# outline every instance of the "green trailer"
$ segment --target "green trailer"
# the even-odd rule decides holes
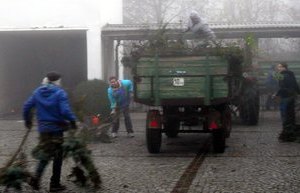
[[[207,55],[188,56],[190,55],[145,56],[141,57],[133,68],[135,92],[134,97],[135,101],[147,105],[151,107],[147,113],[146,130],[147,148],[150,153],[159,153],[161,147],[162,133],[164,133],[169,137],[175,137],[180,133],[185,133],[189,132],[196,133],[212,133],[213,138],[212,143],[214,151],[220,153],[224,152],[226,138],[230,136],[231,124],[232,105],[237,107],[246,119],[252,116],[258,118],[257,108],[254,112],[249,114],[248,110],[242,111],[240,103],[250,103],[245,99],[254,97],[240,97],[245,93],[249,93],[249,89],[245,89],[244,85],[247,85],[247,79],[242,75],[245,75],[243,64],[239,62],[237,63],[220,56],[211,56]]]

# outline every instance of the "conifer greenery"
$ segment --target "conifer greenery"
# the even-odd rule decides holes
[[[234,60],[234,62],[242,63],[244,59],[244,49],[240,45],[243,40],[244,44],[250,47],[254,47],[254,38],[250,35],[243,39],[236,41],[210,40],[205,39],[191,40],[185,40],[183,32],[181,37],[177,39],[170,39],[167,34],[168,31],[167,24],[163,24],[159,30],[157,30],[156,34],[145,41],[137,43],[133,43],[131,47],[125,53],[121,61],[125,67],[134,67],[138,62],[139,58],[146,56],[146,57],[163,56],[208,56],[206,55],[215,56],[219,56],[224,58],[231,62]]]
[[[65,140],[64,145],[63,143],[64,156],[65,158],[69,157],[73,159],[75,163],[75,167],[72,168],[72,172],[69,176],[70,178],[74,178],[74,182],[77,183],[82,186],[85,186],[87,182],[91,182],[95,188],[99,188],[101,184],[101,179],[96,167],[91,157],[91,151],[87,149],[87,147],[85,141],[79,137],[76,136],[74,132],[70,132],[70,134]]]
[[[26,142],[30,132],[30,130],[27,130],[18,148],[14,154],[12,156],[6,163],[4,167],[0,168],[0,185],[6,187],[6,189],[9,188],[15,188],[16,190],[20,190],[22,189],[22,185],[24,182],[28,182],[28,181],[32,176],[30,172],[28,172],[27,167],[27,157],[25,153],[24,152],[23,147],[25,143]]]
[[[89,116],[97,115],[100,114],[102,120],[109,116],[110,112],[110,106],[107,95],[107,91],[108,85],[105,81],[101,80],[93,79],[95,80],[90,80],[82,82],[76,87],[72,93],[72,106],[74,109],[75,113],[80,121],[82,122]]]
[[[68,135],[64,140],[63,146],[64,154],[64,158],[71,158],[74,160],[75,164],[69,177],[73,179],[78,185],[85,186],[88,182],[92,183],[94,188],[99,188],[101,184],[101,179],[96,167],[92,159],[91,152],[87,147],[88,140],[82,136],[82,131],[75,132],[71,130]],[[90,118],[91,115],[96,115],[100,114],[102,118],[109,117],[110,108],[109,107],[109,102],[107,96],[107,92],[108,84],[100,80],[89,80],[81,83],[77,86],[72,94],[72,105],[77,116],[81,122],[84,122],[86,117]],[[4,186],[7,188],[14,188],[17,190],[22,190],[22,184],[29,182],[33,175],[27,170],[27,162],[26,156],[22,149],[30,131],[29,129],[24,136],[19,147],[12,157],[7,162],[4,167],[0,168],[0,186]],[[51,160],[55,151],[51,147],[47,147],[47,140],[46,142],[38,145],[32,150],[32,157],[38,160],[43,159]],[[106,128],[107,123],[102,125]],[[52,152],[50,156],[49,152]]]

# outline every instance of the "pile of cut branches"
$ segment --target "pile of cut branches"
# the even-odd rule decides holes
[[[22,150],[23,147],[27,139],[30,132],[30,130],[27,130],[27,131],[23,138],[21,143],[16,151],[13,155],[10,160],[8,160],[4,167],[0,168],[0,185],[6,187],[6,189],[10,188],[14,188],[17,190],[21,190],[22,188],[22,184],[27,182],[31,179],[33,175],[27,170],[27,157],[23,151]]]
[[[64,156],[65,158],[70,157],[74,160],[76,166],[72,168],[72,171],[68,178],[74,178],[74,182],[82,186],[84,186],[89,182],[93,183],[94,188],[99,188],[101,184],[101,179],[96,167],[95,166],[93,161],[91,157],[91,152],[92,151],[88,150],[87,145],[84,140],[83,140],[75,135],[75,133],[71,132],[70,131],[70,135],[65,139],[64,145],[63,143]]]

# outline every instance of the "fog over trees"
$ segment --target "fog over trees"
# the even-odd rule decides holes
[[[211,0],[134,0],[124,0],[124,23],[149,23],[170,22],[177,23],[181,21],[182,19],[187,17],[190,11],[195,10],[202,14],[210,22],[227,22],[231,23],[246,22],[271,21],[296,21],[300,16],[299,12],[300,8],[299,2],[296,0],[217,0],[219,1]]]
[[[193,10],[197,11],[210,23],[226,23],[230,24],[245,23],[265,23],[284,22],[288,23],[293,22],[298,22],[300,19],[300,6],[298,0],[217,0],[219,1],[211,0],[123,0],[124,11],[123,12],[124,24],[138,24],[161,23],[186,23],[189,13]],[[266,57],[281,58],[286,57],[287,59],[297,57],[300,49],[299,39],[284,39],[260,39],[260,45],[261,53]]]

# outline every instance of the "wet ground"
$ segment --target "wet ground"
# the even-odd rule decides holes
[[[146,147],[145,134],[145,113],[132,113],[135,132],[135,138],[127,138],[123,124],[118,137],[110,143],[103,143],[94,141],[88,145],[92,152],[93,158],[103,181],[102,189],[95,192],[114,193],[173,193],[178,192],[201,193],[300,193],[300,143],[281,143],[276,139],[281,129],[281,124],[278,111],[263,111],[260,115],[260,123],[256,126],[245,126],[238,123],[238,121],[234,124],[230,138],[228,138],[226,151],[222,154],[215,154],[208,148],[204,148],[206,143],[210,138],[210,134],[180,134],[177,138],[169,139],[163,135],[162,153],[158,154],[149,154]],[[26,131],[21,120],[15,117],[14,119],[8,118],[0,120],[0,167],[8,160],[17,148]],[[65,160],[63,170],[62,181],[68,188],[67,192],[92,192],[91,188],[79,188],[66,178],[74,164],[71,160]],[[28,154],[37,142],[37,131],[31,131],[29,138],[24,148]],[[49,166],[43,179],[41,192],[47,192],[51,170]],[[33,171],[36,164],[35,160],[29,157],[29,170]],[[26,192],[34,192],[25,184]],[[7,192],[15,192],[13,189]]]

